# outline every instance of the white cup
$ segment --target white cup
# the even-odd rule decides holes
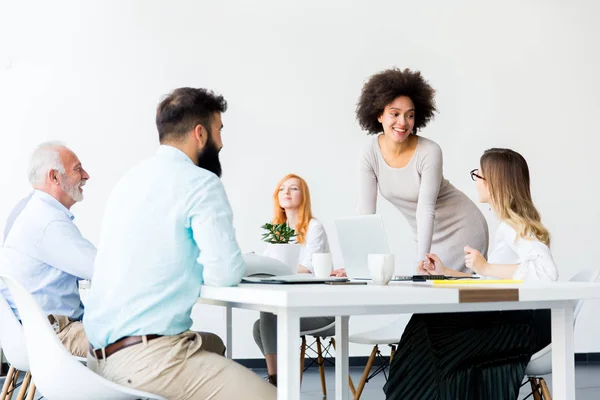
[[[331,253],[314,253],[312,256],[312,263],[315,277],[322,279],[329,277],[332,270],[332,257]]]
[[[393,254],[368,254],[368,266],[373,284],[386,285],[390,282],[394,274],[395,268],[395,259]]]

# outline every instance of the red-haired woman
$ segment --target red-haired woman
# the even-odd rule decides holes
[[[294,228],[297,234],[296,241],[302,246],[298,262],[298,273],[313,273],[313,268],[311,260],[314,253],[324,253],[329,252],[329,245],[324,227],[312,214],[310,193],[306,181],[297,175],[288,174],[279,182],[273,195],[274,211],[273,223],[278,224],[285,223]],[[255,322],[253,330],[254,340],[266,358],[269,382],[276,385],[277,379],[277,360],[276,356],[277,346],[277,318],[275,314],[261,312],[260,319]],[[329,325],[334,321],[334,317],[316,317],[312,318],[301,318],[300,323],[300,331],[315,330]],[[330,336],[334,334],[333,326],[329,331],[321,333],[325,336]]]
[[[306,181],[302,178],[294,174],[288,174],[278,184],[273,195],[274,211],[274,216],[271,223],[278,224],[286,223],[290,226],[293,227],[297,235],[296,242],[302,245],[299,260],[298,273],[314,273],[311,260],[313,253],[325,253],[329,252],[329,246],[325,230],[321,222],[314,218],[312,214],[310,193]]]

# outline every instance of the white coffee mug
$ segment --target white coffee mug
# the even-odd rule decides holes
[[[323,279],[329,277],[332,270],[332,257],[331,253],[314,253],[312,256],[312,263],[315,277]]]
[[[372,283],[382,285],[387,285],[393,277],[395,269],[395,259],[393,254],[368,254],[368,267],[371,275]]]

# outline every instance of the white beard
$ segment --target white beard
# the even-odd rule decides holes
[[[80,182],[73,185],[66,183],[66,178],[61,184],[61,188],[76,202],[80,202],[82,201],[84,197],[83,193],[78,189],[83,186],[84,186],[86,181],[84,179]]]

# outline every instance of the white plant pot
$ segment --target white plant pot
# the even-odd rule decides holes
[[[293,273],[295,273],[297,269],[297,265],[299,264],[299,260],[301,248],[301,244],[274,244],[268,243],[264,255],[267,257],[273,258],[279,260],[292,269]]]

